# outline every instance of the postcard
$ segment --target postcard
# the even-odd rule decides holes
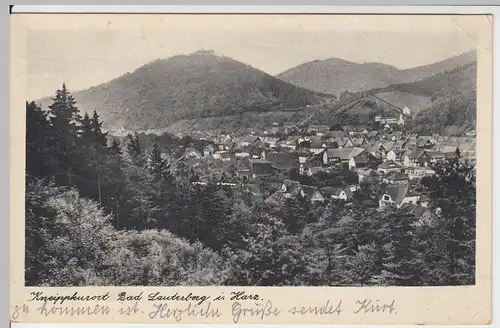
[[[492,17],[487,15],[277,14],[47,14],[11,14],[10,182],[11,322],[100,323],[431,324],[488,324],[491,320],[492,196]]]

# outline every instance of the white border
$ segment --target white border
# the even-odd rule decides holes
[[[12,13],[247,13],[346,13],[392,13],[407,14],[414,13],[473,14],[500,13],[499,8],[494,6],[386,6],[315,6],[263,5],[229,5],[225,6],[217,5],[212,6],[208,5],[195,5],[191,6],[169,5],[101,5],[97,6],[87,5],[15,5],[12,9]]]
[[[79,5],[15,5],[11,13],[271,13],[358,13],[439,14],[494,14],[493,71],[493,90],[500,90],[500,62],[496,53],[500,43],[500,24],[495,24],[496,19],[500,17],[500,7],[490,6],[475,7],[471,6],[376,6],[278,6],[271,5],[263,6],[214,6],[198,5],[194,6],[162,5],[103,5],[99,6]],[[491,327],[500,326],[497,322],[497,297],[500,293],[500,284],[496,283],[500,267],[497,257],[498,243],[500,236],[500,229],[495,219],[500,213],[500,203],[493,201],[493,276],[492,282],[493,294],[492,307],[493,311]],[[494,150],[499,149],[498,145],[500,140],[500,107],[497,99],[499,94],[493,92],[493,199],[494,201],[500,186],[499,174],[495,170],[500,166],[500,152]],[[103,327],[116,328],[123,327],[124,324],[25,324],[12,324],[13,327],[26,328],[70,327],[75,328],[83,327],[94,328]],[[129,327],[140,328],[151,327],[151,325],[143,324],[130,324]],[[188,326],[199,326],[197,325],[168,325],[169,327],[178,328]],[[212,325],[214,327],[223,328],[229,325]],[[264,328],[275,327],[270,325],[258,325]],[[247,328],[255,325],[238,325]],[[167,327],[167,325],[154,325],[158,327]],[[374,327],[392,327],[378,325]],[[414,327],[412,326],[393,326],[397,327]],[[351,327],[367,327],[357,325]],[[441,326],[427,326],[436,328]],[[469,326],[473,327],[485,327],[483,326]],[[290,327],[294,325],[282,325]]]

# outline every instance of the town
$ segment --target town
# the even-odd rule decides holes
[[[329,201],[341,201],[349,203],[362,184],[367,183],[384,185],[385,189],[379,197],[379,210],[389,207],[400,208],[404,205],[427,208],[428,197],[419,185],[422,178],[433,175],[432,165],[440,161],[475,163],[475,133],[470,133],[463,137],[453,137],[434,135],[426,136],[401,131],[400,119],[379,119],[381,129],[370,131],[362,127],[341,126],[338,130],[326,125],[311,125],[304,127],[286,123],[280,126],[276,124],[262,133],[252,131],[247,134],[219,134],[203,132],[193,133],[191,137],[203,141],[208,144],[199,150],[188,146],[177,160],[197,172],[193,184],[205,184],[214,180],[214,172],[219,172],[218,182],[225,185],[232,186],[268,184],[273,192],[268,196],[275,199],[293,197],[299,194],[313,204],[323,204]],[[337,177],[330,186],[318,186],[316,181],[329,176]]]

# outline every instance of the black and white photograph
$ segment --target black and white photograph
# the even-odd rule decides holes
[[[476,39],[451,19],[424,19],[411,16],[388,16],[370,25],[364,16],[318,15],[304,24],[292,14],[274,24],[252,24],[249,17],[233,17],[215,28],[194,23],[196,16],[174,29],[151,29],[132,23],[127,30],[110,27],[103,29],[39,29],[27,31],[26,100],[24,285],[41,287],[102,286],[292,286],[347,287],[394,286],[459,286],[476,284],[476,89],[478,56]]]

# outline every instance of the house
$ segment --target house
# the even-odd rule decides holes
[[[193,148],[186,148],[185,152],[184,157],[188,159],[200,159],[204,156],[199,151]]]
[[[402,148],[409,149],[409,150],[413,150],[417,149],[417,145],[418,141],[416,137],[408,137],[402,144]]]
[[[379,150],[385,154],[390,151],[394,148],[395,142],[393,141],[386,141],[380,145]]]
[[[436,145],[435,149],[440,152],[444,154],[449,153],[455,153],[456,157],[460,157],[460,150],[458,146],[442,144],[439,145]]]
[[[280,128],[275,126],[273,127],[270,129],[269,128],[268,134],[271,135],[278,135],[280,132]]]
[[[263,146],[263,141],[260,137],[256,136],[246,136],[239,141],[238,145],[239,147],[252,146],[260,147]]]
[[[393,150],[388,151],[385,155],[385,160],[391,161],[395,161],[396,159],[396,152]]]
[[[411,115],[411,111],[406,105],[403,109],[403,111],[402,109],[404,115],[409,116]]]
[[[252,171],[250,165],[246,162],[244,162],[239,165],[238,166],[236,170],[236,176],[240,181],[245,182],[249,181],[252,177]]]
[[[310,167],[304,172],[308,175],[306,176],[312,176],[321,172],[328,172],[328,170],[322,167]]]
[[[282,192],[290,194],[294,190],[300,187],[300,182],[287,179],[285,179],[282,184],[281,188],[280,189]]]
[[[250,147],[252,146],[241,143],[235,143],[231,149],[230,151],[234,154],[235,157],[240,158],[250,157],[252,152],[253,147]]]
[[[444,154],[438,151],[425,151],[420,154],[418,158],[418,162],[420,167],[426,167],[441,160],[445,160],[446,158]]]
[[[417,148],[430,149],[434,148],[436,142],[433,137],[427,136],[420,136],[417,140]]]
[[[221,137],[217,138],[214,142],[214,147],[216,151],[225,151],[230,149],[232,142],[232,141],[231,137],[227,136],[225,137]]]
[[[333,131],[329,131],[328,135],[331,137],[338,138],[344,138],[346,136],[346,132],[341,130],[331,130]]]
[[[298,168],[300,163],[298,153],[294,152],[272,152],[267,154],[266,159],[270,162],[272,167],[277,170],[283,171],[287,171],[293,168]]]
[[[410,188],[408,184],[398,184],[387,187],[382,195],[379,200],[379,210],[382,210],[386,208],[391,207],[399,208],[405,204],[417,204],[417,203],[422,195],[416,192]]]
[[[392,134],[393,139],[394,137],[394,141],[402,140],[404,137],[404,133],[401,131],[394,131]]]
[[[379,137],[380,132],[378,131],[372,131],[368,133],[367,136],[368,139],[373,140]]]
[[[348,148],[328,149],[323,152],[323,165],[338,165],[346,169],[352,169],[356,167],[356,163],[353,158],[360,155],[363,152],[365,152],[365,149],[357,147],[351,147],[353,148]]]
[[[376,170],[368,168],[369,169],[362,169],[357,171],[358,175],[358,184],[361,184],[362,182],[371,183],[376,183],[380,181],[381,179],[381,174],[376,171]]]
[[[215,150],[214,146],[211,144],[208,145],[203,148],[203,155],[206,157],[211,157],[213,154]]]
[[[350,169],[360,169],[368,167],[370,163],[370,155],[367,151],[363,151],[358,154],[352,157],[352,158],[349,165]]]
[[[324,197],[329,198],[333,200],[340,200],[347,201],[351,199],[352,197],[352,193],[349,188],[335,187],[326,187],[322,189],[322,190]]]
[[[458,146],[461,156],[468,157],[470,157],[475,156],[476,144],[475,142],[466,142],[459,144],[459,146]]]
[[[408,150],[406,151],[405,151],[402,157],[402,161],[404,166],[409,167],[413,167],[418,166],[418,162],[419,152],[414,150]]]
[[[390,171],[382,179],[384,183],[391,184],[402,184],[406,183],[406,185],[409,181],[409,177],[408,174],[403,173],[394,171]]]
[[[414,224],[417,226],[429,226],[431,227],[436,225],[437,221],[436,222],[437,217],[429,208],[413,204],[403,204],[405,205],[401,206],[401,210],[409,212],[414,214],[417,220],[418,221]]]
[[[263,177],[272,176],[273,172],[272,162],[268,161],[269,160],[257,159],[249,159],[251,171],[252,171],[252,178]]]
[[[320,133],[325,134],[329,132],[329,126],[325,125],[310,125],[307,130],[307,132],[312,133],[312,132],[316,133]]]
[[[373,154],[379,153],[382,151],[380,151],[382,144],[381,142],[375,142],[364,145],[364,147],[368,153]]]
[[[349,191],[354,192],[358,190],[359,189],[357,184],[349,184],[346,188],[346,190],[351,190]]]
[[[352,145],[357,147],[366,144],[366,142],[365,138],[352,138],[351,139],[350,138]]]
[[[325,142],[318,138],[311,138],[310,143],[310,151],[315,154],[319,154],[327,147]]]
[[[403,168],[402,167],[401,165],[394,161],[386,161],[378,166],[377,169],[378,172],[383,174],[387,174],[389,172],[393,171],[397,172],[401,172]]]
[[[251,158],[256,159],[266,159],[267,152],[266,148],[262,147],[250,147],[250,149],[249,153]]]
[[[313,204],[318,203],[322,203],[325,201],[324,197],[320,191],[315,187],[303,185],[300,188],[300,195],[313,203]]]
[[[406,167],[405,169],[405,173],[408,174],[408,178],[411,180],[418,180],[422,178],[427,176],[431,176],[435,174],[435,171],[432,170],[427,168],[420,167],[416,166],[418,167]]]

